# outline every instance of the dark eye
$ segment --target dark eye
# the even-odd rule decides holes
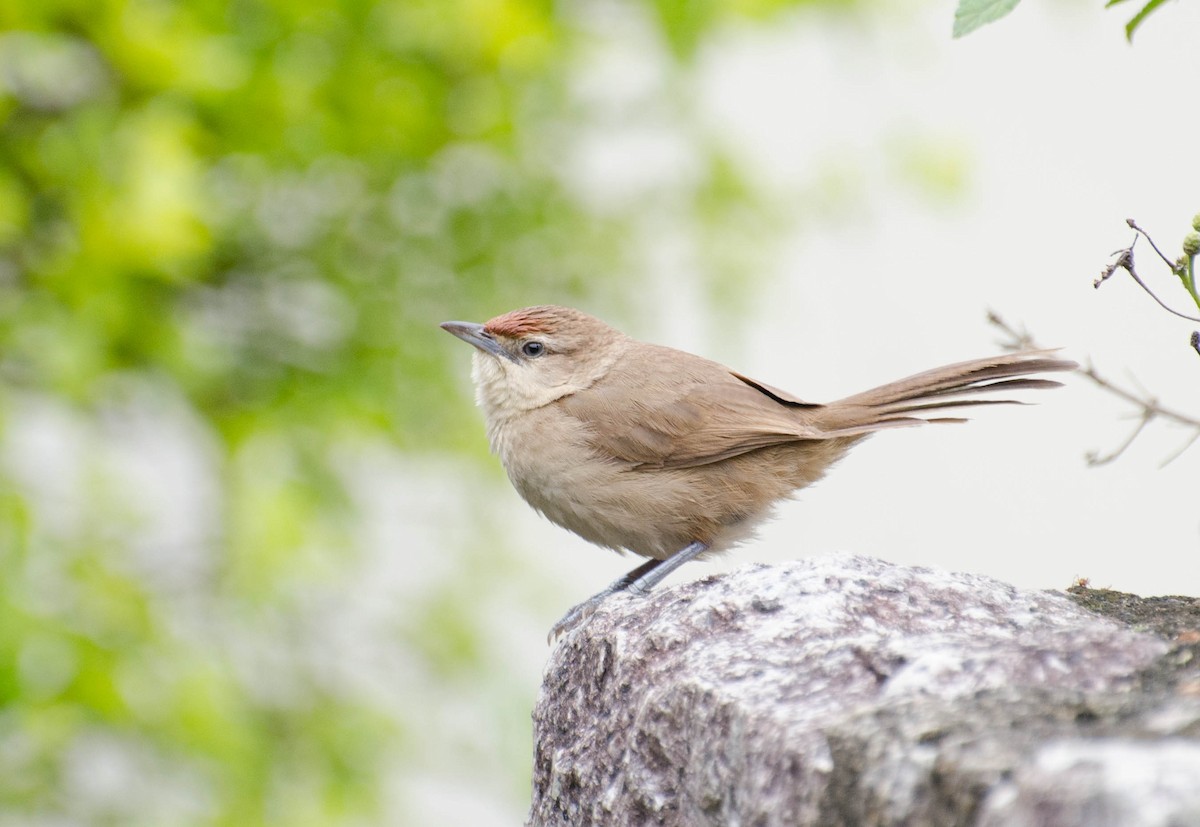
[[[537,341],[527,341],[522,345],[521,350],[524,355],[531,358],[539,356],[544,352],[545,348],[544,343]]]

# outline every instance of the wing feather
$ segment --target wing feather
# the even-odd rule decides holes
[[[638,358],[624,360],[595,385],[559,400],[562,410],[588,427],[590,446],[602,456],[637,467],[684,468],[713,463],[763,447],[801,440],[823,438],[819,430],[804,421],[804,410],[820,408],[735,373],[717,363],[680,354],[666,347],[647,348]]]

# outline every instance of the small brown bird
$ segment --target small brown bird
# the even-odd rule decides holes
[[[699,556],[724,551],[750,536],[774,504],[816,481],[856,443],[875,431],[934,422],[962,422],[962,417],[944,415],[965,406],[1013,403],[1007,399],[976,398],[980,392],[1056,387],[1061,383],[1028,375],[1076,368],[1075,364],[1036,350],[946,365],[827,404],[810,403],[704,358],[667,347],[637,341],[577,309],[537,305],[498,316],[485,324],[447,321],[441,327],[474,346],[473,377],[491,445],[521,497],[551,521],[598,545],[651,558],[565,617],[555,629],[562,628],[607,595],[620,590],[648,591],[678,566]]]

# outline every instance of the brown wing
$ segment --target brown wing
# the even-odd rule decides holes
[[[805,422],[805,409],[821,408],[734,373],[720,364],[664,347],[648,347],[632,359],[627,358],[592,387],[559,400],[562,410],[589,427],[591,446],[600,454],[638,467],[683,468],[712,463],[770,445],[822,437],[820,430]]]

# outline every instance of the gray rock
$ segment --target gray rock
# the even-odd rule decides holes
[[[1054,827],[1065,824],[1098,827],[1193,827],[1200,824],[1200,741],[1193,739],[1076,738],[1049,743],[1041,747],[1018,767],[1012,780],[1003,782],[990,792],[981,811],[980,827]]]
[[[1129,821],[1139,825],[1200,823],[1169,820],[1194,813],[1196,787],[1171,781],[1195,765],[1200,699],[1159,678],[1150,691],[1142,678],[1171,648],[1160,636],[1137,631],[1081,608],[1063,593],[1025,592],[986,577],[891,565],[868,557],[835,556],[776,566],[754,566],[640,598],[616,595],[554,648],[534,713],[535,745],[534,796],[528,822],[537,825],[1017,825],[1125,824],[1090,819],[1099,808],[1118,815],[1139,804],[1137,794],[1161,800],[1165,820]],[[1175,758],[1184,769],[1155,785],[1107,783],[1120,761],[1137,757],[1139,767],[1164,768]],[[1051,794],[1061,803],[1053,822],[1034,818]]]

